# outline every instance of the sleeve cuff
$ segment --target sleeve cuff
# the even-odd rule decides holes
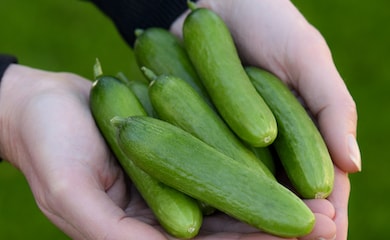
[[[13,63],[17,63],[17,58],[13,56],[9,55],[0,54],[0,82],[1,84],[1,80],[5,71],[8,67],[9,65]],[[2,160],[0,157],[0,162],[2,162]]]
[[[164,0],[120,0],[115,1],[109,0],[92,0],[92,2],[112,20],[122,36],[130,46],[133,46],[135,39],[134,31],[138,28],[159,27],[167,29],[180,15],[188,9],[187,1],[179,0],[172,0],[168,1]]]
[[[10,64],[15,63],[17,63],[17,58],[11,55],[0,54],[0,82],[1,84],[1,80],[4,74],[4,73]]]

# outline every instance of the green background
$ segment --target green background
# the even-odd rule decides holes
[[[386,26],[390,23],[389,0],[364,1],[354,0],[321,0],[311,1],[295,0],[294,2],[311,23],[319,29],[326,39],[332,51],[337,66],[357,104],[359,116],[358,137],[362,155],[363,169],[361,173],[351,175],[352,190],[350,201],[349,239],[355,240],[364,239],[388,239],[390,205],[388,198],[390,190],[390,183],[387,179],[390,167],[389,154],[390,116],[389,112],[390,62],[390,28]],[[112,23],[88,1],[51,0],[37,0],[33,1],[21,0],[0,0],[0,52],[16,54],[21,64],[53,71],[69,71],[92,79],[92,66],[97,56],[101,61],[105,72],[114,74],[121,71],[130,76],[140,77],[139,72],[132,63],[133,56],[131,51],[120,37]],[[18,171],[7,163],[0,163],[0,239],[23,239],[35,237],[42,239],[68,239],[57,228],[50,223],[38,209],[24,178]]]

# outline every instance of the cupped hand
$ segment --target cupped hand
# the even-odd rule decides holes
[[[282,0],[264,0],[260,1],[246,0],[241,1],[227,0],[199,0],[197,3],[199,7],[209,8],[219,14],[226,23],[231,32],[241,58],[244,64],[261,67],[273,73],[288,85],[297,95],[313,117],[327,145],[335,166],[336,177],[334,191],[328,199],[335,208],[335,214],[331,218],[337,226],[337,239],[343,240],[347,238],[347,230],[348,226],[347,209],[350,188],[349,184],[348,173],[356,172],[361,170],[360,151],[356,140],[357,114],[355,103],[334,64],[330,50],[321,34],[309,23],[290,1]],[[171,31],[180,37],[182,33],[182,25],[187,11],[171,25]],[[326,230],[317,224],[315,230]],[[312,239],[311,234],[303,239]],[[313,200],[312,204],[317,205],[317,200]]]
[[[74,239],[167,239],[153,226],[155,222],[151,213],[140,202],[136,195],[129,191],[128,180],[107,147],[96,126],[89,110],[89,93],[91,82],[76,75],[65,73],[54,73],[37,70],[18,65],[11,65],[7,70],[2,81],[0,100],[0,123],[1,129],[0,136],[1,156],[23,172],[30,186],[38,206],[51,221],[68,235]]]
[[[306,20],[290,1],[280,0],[267,0],[257,1],[245,0],[241,1],[227,0],[199,0],[198,6],[212,9],[223,18],[232,34],[242,60],[244,64],[258,66],[272,72],[298,93],[310,112],[315,118],[322,134],[328,146],[334,162],[341,170],[351,173],[361,170],[359,147],[356,142],[357,113],[355,103],[334,64],[329,48],[321,34],[310,24]],[[176,20],[171,27],[172,32],[181,37],[183,21],[187,13]]]

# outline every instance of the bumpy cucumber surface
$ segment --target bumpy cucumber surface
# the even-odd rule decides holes
[[[279,129],[279,134],[274,143],[275,148],[283,165],[286,172],[294,186],[301,195],[306,198],[325,198],[331,193],[334,182],[334,168],[326,145],[320,133],[314,123],[305,110],[286,85],[272,74],[259,68],[249,67],[246,70],[257,90],[263,97],[272,110],[277,120]]]
[[[90,93],[90,105],[92,113],[97,124],[104,137],[120,163],[133,182],[140,193],[154,213],[157,219],[167,232],[176,237],[183,238],[191,238],[197,234],[202,223],[202,215],[196,201],[188,196],[162,183],[139,168],[134,163],[119,147],[117,139],[117,132],[110,122],[113,117],[118,116],[125,117],[137,115],[147,115],[135,96],[128,87],[115,78],[108,76],[101,76],[94,83]]]
[[[180,77],[193,87],[201,96],[205,98],[208,103],[211,103],[206,90],[203,85],[186,52],[180,40],[166,29],[151,27],[143,30],[138,30],[136,33],[137,37],[134,46],[134,52],[137,63],[140,68],[145,66],[157,74],[171,74]]]
[[[275,178],[265,164],[238,139],[219,116],[203,99],[192,87],[183,80],[177,77],[169,75],[160,75],[153,78],[149,88],[149,94],[152,105],[158,114],[159,118],[177,126],[192,134],[225,154],[240,162],[256,169],[258,169],[259,173]]]
[[[315,219],[313,214],[300,198],[277,182],[249,167],[234,160],[180,128],[161,120],[149,117],[137,116],[128,118],[115,118],[114,123],[118,128],[120,146],[134,161],[137,165],[162,182],[210,205],[240,220],[269,233],[285,237],[294,237],[308,234],[312,230]]]
[[[272,113],[261,97],[256,91],[247,76],[241,63],[231,35],[223,20],[211,10],[203,8],[196,8],[186,17],[183,27],[183,34],[184,44],[190,58],[212,100],[216,107],[227,123],[236,134],[245,141],[256,147],[262,147],[270,145],[276,137],[277,133],[277,128],[275,119]]]

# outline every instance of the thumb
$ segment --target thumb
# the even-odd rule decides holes
[[[69,180],[55,191],[52,196],[51,208],[46,208],[42,210],[50,220],[63,231],[73,239],[89,239],[93,240],[106,239],[140,239],[163,240],[167,239],[164,235],[151,225],[130,216],[111,199],[106,191],[96,186],[94,182],[84,178],[80,179]]]
[[[295,62],[295,73],[292,77],[293,79],[292,83],[303,99],[310,111],[315,116],[319,128],[327,145],[332,158],[335,164],[342,170],[349,172],[361,171],[361,160],[360,151],[356,140],[357,118],[357,111],[355,103],[346,86],[333,63],[329,49],[324,45],[320,47],[308,49],[308,51],[304,51],[304,56],[295,55],[301,60]]]

